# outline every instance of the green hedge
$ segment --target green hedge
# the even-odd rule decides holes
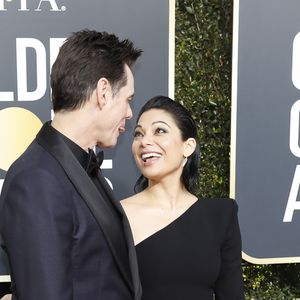
[[[212,197],[229,197],[229,161],[230,139],[231,93],[231,60],[232,38],[232,22],[233,2],[229,0],[176,0],[176,47],[175,82],[175,100],[179,101],[192,111],[198,125],[201,150],[200,176],[201,196]],[[247,299],[294,299],[296,295],[300,298],[300,264],[294,264],[259,266],[243,262],[243,269]]]
[[[223,5],[221,1],[213,1],[177,1],[176,18],[176,45],[175,98],[181,102],[192,111],[199,125],[199,138],[201,142],[201,190],[203,196],[228,196],[228,182],[229,162],[228,158],[230,137],[230,114],[231,40],[231,4]]]

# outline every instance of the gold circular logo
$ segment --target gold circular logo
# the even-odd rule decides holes
[[[0,168],[7,171],[10,166],[25,150],[35,137],[42,125],[42,123],[38,117],[30,111],[23,108],[11,107],[0,110],[0,141],[1,145],[0,150]]]

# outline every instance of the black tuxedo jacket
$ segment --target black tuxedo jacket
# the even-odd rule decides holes
[[[47,122],[42,128],[33,142],[24,153],[10,168],[5,179],[1,195],[0,206],[0,230],[4,249],[8,255],[11,271],[13,299],[24,300],[77,300],[97,300],[138,300],[141,296],[141,291],[135,252],[131,234],[127,220],[119,203],[115,201],[110,188],[101,173],[99,188],[95,185],[59,134],[50,129]]]

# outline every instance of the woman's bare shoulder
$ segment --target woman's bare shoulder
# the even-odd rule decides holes
[[[127,198],[122,199],[120,202],[122,206],[127,208],[139,205],[142,201],[143,197],[142,191],[141,193],[136,194]]]

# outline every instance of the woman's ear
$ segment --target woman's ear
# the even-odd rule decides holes
[[[98,104],[101,110],[106,104],[107,102],[107,94],[110,87],[110,83],[109,82],[106,78],[103,77],[99,79],[97,83],[96,92]]]
[[[195,151],[197,143],[195,139],[193,138],[188,138],[184,143],[183,155],[184,157],[188,157]]]

